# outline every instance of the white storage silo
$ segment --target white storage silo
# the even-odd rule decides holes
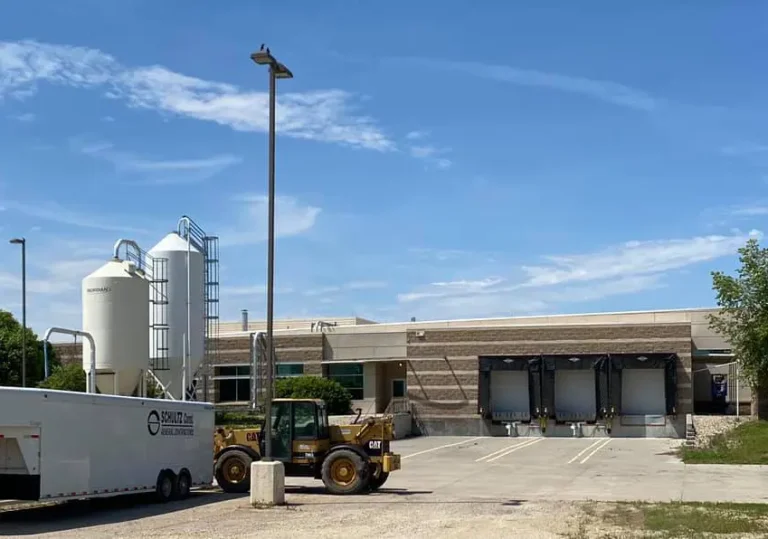
[[[168,324],[167,343],[167,368],[158,368],[153,371],[155,375],[176,399],[182,399],[182,370],[184,353],[188,348],[189,363],[187,385],[191,386],[191,379],[204,359],[205,335],[204,262],[204,255],[176,232],[171,232],[147,252],[150,256],[166,260],[165,276],[167,280],[166,295],[167,304],[158,308],[166,311],[163,318]],[[154,355],[158,353],[154,341],[155,333],[150,338],[150,353]],[[185,345],[185,336],[188,331],[189,337]],[[190,261],[188,270],[187,263],[188,253]]]
[[[149,282],[132,262],[113,259],[83,279],[82,286],[83,330],[91,334],[95,343],[96,381],[96,391],[105,394],[132,395],[137,393],[143,373],[148,367],[149,323],[148,301]],[[89,375],[91,347],[88,340],[83,341],[83,368]]]

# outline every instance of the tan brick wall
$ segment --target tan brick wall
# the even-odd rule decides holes
[[[678,415],[692,412],[691,357],[691,324],[660,324],[658,325],[634,326],[615,325],[605,326],[462,329],[426,331],[423,337],[418,337],[416,332],[409,332],[407,353],[409,358],[408,380],[409,396],[417,402],[416,412],[432,415],[452,415],[451,407],[440,406],[440,401],[452,401],[468,403],[457,415],[476,414],[478,356],[485,355],[591,354],[598,353],[677,353],[680,358],[678,369]],[[432,401],[439,412],[433,411]]]
[[[408,359],[409,370],[417,372],[427,371],[431,372],[440,371],[478,371],[478,357],[457,359],[449,357],[447,362],[445,358],[423,359]]]
[[[485,342],[460,344],[450,343],[438,343],[423,345],[408,345],[408,358],[453,356],[512,355],[566,354],[617,353],[636,353],[673,352],[684,347],[690,354],[690,338],[686,340],[632,341],[570,342],[545,341],[541,342],[514,342],[490,343]]]
[[[408,344],[431,343],[480,342],[520,341],[616,340],[635,339],[691,339],[691,331],[690,324],[660,324],[658,325],[616,325],[594,326],[566,326],[471,329],[442,330],[426,331],[424,337],[418,337],[415,331],[408,332],[407,339]]]
[[[73,343],[52,343],[52,346],[55,352],[57,359],[64,365],[75,363],[81,364],[82,360],[82,343],[78,342],[77,344]]]
[[[451,386],[477,388],[478,384],[478,375],[477,371],[470,373],[452,373],[448,371],[439,374],[435,373],[420,373],[408,371],[407,383],[409,387],[418,385],[429,386]]]
[[[477,417],[477,401],[471,401],[447,402],[425,401],[420,401],[416,400],[411,402],[413,408],[417,416],[421,418],[426,418],[432,416],[452,417],[463,416],[468,416]]]

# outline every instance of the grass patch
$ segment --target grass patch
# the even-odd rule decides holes
[[[709,534],[723,535],[738,534],[760,534],[761,537],[768,533],[768,504],[706,503],[693,503],[673,502],[660,504],[644,503],[619,503],[604,513],[603,518],[606,522],[628,531],[637,531],[650,532],[656,537],[674,538],[705,537]]]
[[[682,447],[680,451],[680,458],[687,464],[745,464],[768,465],[768,421],[751,421],[742,424],[725,433],[714,436],[706,447],[698,448]]]

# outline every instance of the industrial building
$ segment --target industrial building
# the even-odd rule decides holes
[[[348,389],[363,413],[410,412],[414,431],[425,434],[480,435],[572,435],[577,428],[582,435],[683,437],[687,413],[749,413],[750,388],[739,378],[727,343],[710,329],[706,318],[714,309],[683,309],[677,310],[396,323],[381,323],[359,318],[335,318],[275,321],[276,376],[316,375],[336,379]],[[247,407],[253,397],[252,364],[265,364],[255,351],[253,336],[265,330],[265,323],[247,320],[246,312],[240,322],[220,322],[211,360],[204,371],[210,399],[220,407]],[[63,360],[80,360],[79,345],[58,345]]]

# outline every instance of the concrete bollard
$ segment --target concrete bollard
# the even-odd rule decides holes
[[[285,475],[283,462],[277,461],[271,461],[269,462],[257,461],[251,464],[250,502],[252,506],[263,506],[284,505],[285,501]]]

